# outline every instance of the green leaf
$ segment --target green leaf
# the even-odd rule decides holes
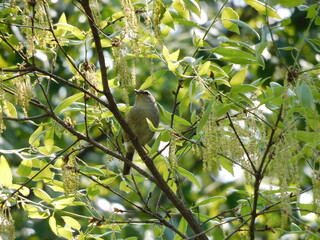
[[[208,46],[208,43],[202,39],[201,39],[197,36],[194,34],[193,35],[193,40],[192,38],[193,42],[192,40],[194,46],[199,47],[204,47]],[[187,58],[186,56],[185,58]]]
[[[234,86],[239,85],[243,83],[245,79],[247,71],[248,68],[246,67],[244,68],[235,74],[230,81],[231,86]]]
[[[185,234],[187,230],[188,222],[184,219],[186,218],[181,218],[178,228],[178,229],[181,233]],[[180,237],[177,233],[174,238],[174,240],[181,240],[181,235]]]
[[[186,93],[180,102],[179,107],[179,115],[181,116],[187,111],[190,104],[190,99],[188,95]]]
[[[247,30],[252,33],[260,40],[260,35],[250,26],[244,22],[240,20],[232,19],[225,19],[225,21],[229,21]]]
[[[256,57],[257,61],[260,65],[261,66],[264,68],[265,66],[265,62],[262,54],[268,44],[267,42],[263,41],[259,43],[255,46],[256,53]]]
[[[175,64],[171,61],[176,61],[177,58],[179,54],[179,50],[178,50],[175,52],[171,54],[170,55],[169,51],[166,46],[163,46],[162,52],[164,59],[165,59],[168,66],[168,69],[173,72],[175,71],[178,66],[178,64]]]
[[[66,33],[67,31],[67,30],[60,28],[61,29],[56,28],[55,30],[54,28],[54,33],[56,37],[60,37]],[[67,21],[65,13],[62,13],[59,19],[58,23],[65,24],[67,24]]]
[[[75,198],[75,197],[68,196],[68,197],[63,195],[63,196],[55,198],[52,203],[54,205],[55,209],[59,209],[60,210],[65,208],[71,205],[73,202]]]
[[[27,213],[29,218],[36,219],[44,219],[49,217],[50,216],[50,212],[47,208],[46,210],[43,209],[39,206],[32,205],[28,204],[24,204],[23,207]]]
[[[100,176],[104,177],[105,175],[102,170],[99,169],[95,167],[87,166],[78,166],[79,170],[84,173],[88,175],[99,176]]]
[[[152,86],[156,80],[158,80],[168,71],[166,70],[161,70],[159,71],[155,73],[154,73],[146,79],[140,87],[139,90],[147,89],[148,88]]]
[[[231,91],[230,91],[232,94],[237,93],[244,93],[254,91],[259,89],[255,86],[254,86],[247,84],[242,84],[240,85],[239,85],[232,87]]]
[[[6,100],[3,101],[4,105],[5,114],[9,117],[17,118],[17,113],[16,109],[12,103]]]
[[[196,22],[184,19],[185,18],[178,17],[174,17],[174,22],[178,24],[183,25],[187,27],[196,27],[201,28],[201,26],[196,23]]]
[[[213,50],[213,52],[223,56],[222,60],[225,60],[233,63],[240,64],[251,64],[255,62],[256,62],[256,57],[253,55],[249,53],[239,49],[230,47],[219,47]]]
[[[181,167],[177,167],[177,170],[179,173],[187,178],[198,187],[199,190],[201,187],[201,185],[199,181],[196,177],[196,176],[192,174],[192,173],[185,169]]]
[[[239,20],[239,16],[236,11],[229,7],[223,9],[221,16],[222,23],[224,27],[231,31],[240,34],[238,26],[229,20]]]
[[[215,227],[213,230],[213,239],[225,239],[225,236],[224,231],[222,227],[223,226],[217,226],[219,227]]]
[[[311,91],[307,84],[305,82],[301,82],[303,83],[299,86],[298,87],[298,95],[299,101],[303,107],[314,109],[315,108],[314,99]]]
[[[44,142],[44,146],[47,153],[47,155],[49,155],[55,152],[51,150],[53,150],[54,142],[54,127],[51,127],[47,129],[45,135]]]
[[[314,204],[312,203],[307,204],[299,203],[298,204],[299,208],[301,209],[308,210],[306,211],[300,210],[301,217],[302,216],[304,216],[310,213],[310,211],[313,211],[314,209]]]
[[[213,202],[217,201],[218,200],[226,200],[226,197],[222,196],[214,196],[209,198],[208,198],[197,203],[195,206],[201,206],[205,205],[210,204]]]
[[[197,127],[197,134],[199,134],[203,127],[206,123],[212,110],[213,102],[215,100],[213,100],[209,102],[204,113],[201,118]]]
[[[101,39],[101,44],[103,48],[112,47],[112,43],[110,39]],[[93,42],[91,46],[92,47],[96,47],[95,42]]]
[[[198,16],[200,17],[201,15],[201,6],[199,1],[197,0],[184,0],[190,10]]]
[[[310,19],[316,16],[317,16],[318,12],[317,10],[318,8],[318,4],[314,4],[310,6],[307,11],[307,15],[306,18],[310,18]]]
[[[173,0],[173,1],[172,5],[174,9],[178,12],[179,15],[188,20],[190,19],[189,12],[189,11],[186,7],[184,3],[184,1],[180,0]]]
[[[33,191],[33,192],[35,195],[37,197],[43,200],[48,203],[49,203],[53,200],[52,199],[48,193],[43,190],[38,188],[34,188]]]
[[[38,147],[40,144],[40,137],[43,133],[43,127],[41,124],[32,134],[29,138],[29,144],[34,147]]]
[[[161,121],[162,121],[169,124],[171,120],[171,113],[165,110],[163,106],[158,103],[158,106],[160,111]],[[175,124],[178,123],[182,125],[189,126],[191,126],[191,123],[183,118],[180,117],[176,115],[174,117],[174,122]]]
[[[23,160],[20,164],[17,170],[16,169],[16,173],[23,177],[30,177],[30,173],[32,172],[32,160]]]
[[[63,101],[55,108],[54,113],[58,114],[62,112],[61,111],[68,107],[76,101],[79,100],[79,99],[84,97],[84,93],[78,93],[76,94],[75,94],[67,98]]]
[[[199,76],[201,76],[208,75],[208,77],[210,73],[209,69],[210,70],[211,61],[206,61],[206,62],[200,65],[199,68],[198,72]]]
[[[257,0],[244,0],[246,3],[255,9],[260,13],[274,18],[281,19],[281,18],[274,9],[264,3]]]
[[[146,120],[150,130],[153,132],[162,132],[166,130],[167,129],[161,128],[156,128],[153,124],[150,119],[146,118]]]
[[[277,0],[279,4],[280,4],[285,7],[295,7],[305,3],[305,0]]]
[[[56,30],[63,30],[71,32],[71,34],[72,34],[76,37],[81,40],[83,40],[85,37],[82,31],[78,28],[72,25],[65,23],[58,23],[53,25],[56,27]]]
[[[80,230],[81,228],[81,226],[79,222],[73,218],[68,216],[62,216],[62,218],[66,224],[67,225],[73,228],[73,229]]]
[[[302,231],[300,227],[294,223],[292,222],[290,226],[290,230],[296,232],[301,232]]]
[[[164,15],[161,21],[162,23],[173,29],[175,29],[174,26],[174,21],[169,11],[166,11],[164,14]]]
[[[156,225],[152,225],[154,226],[153,228],[153,232],[155,236],[155,237],[160,238],[162,235],[163,237],[163,234],[165,229],[163,226],[162,228]]]
[[[4,156],[1,155],[0,158],[0,167],[1,171],[0,178],[0,185],[5,185],[3,186],[10,187],[12,184],[12,179],[13,181],[12,174],[12,173],[9,165],[7,161]]]
[[[132,192],[132,189],[123,181],[122,181],[119,186],[119,188],[120,190],[125,192],[128,193]]]

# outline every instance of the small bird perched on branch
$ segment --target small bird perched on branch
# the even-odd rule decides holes
[[[150,120],[154,126],[154,127],[158,127],[160,119],[156,100],[149,91],[143,90],[134,90],[136,94],[135,103],[134,105],[127,115],[126,120],[129,126],[133,132],[137,137],[141,145],[143,146],[150,142],[154,134],[150,129],[147,122],[146,117]],[[126,158],[132,161],[134,153],[134,147],[130,141],[128,135],[123,131],[124,140],[126,145]],[[123,175],[129,175],[131,166],[124,164]]]

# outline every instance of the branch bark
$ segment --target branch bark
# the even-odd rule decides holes
[[[90,6],[88,0],[79,0],[79,1],[87,15],[90,26],[93,36],[98,56],[98,60],[100,64],[102,81],[103,91],[109,103],[109,109],[113,114],[123,129],[128,135],[131,141],[137,152],[148,168],[152,174],[155,179],[157,186],[165,193],[168,198],[179,211],[189,224],[193,230],[196,234],[200,234],[198,238],[202,240],[206,240],[208,239],[204,233],[202,233],[202,229],[199,223],[194,216],[190,210],[184,204],[175,194],[167,184],[158,171],[151,158],[147,154],[139,142],[137,138],[129,127],[124,118],[117,107],[116,103],[110,90],[108,83],[107,69],[104,56],[98,29],[97,29]]]

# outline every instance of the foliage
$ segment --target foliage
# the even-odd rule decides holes
[[[319,62],[320,56],[319,3],[301,0],[240,1],[160,0],[142,2],[126,0],[118,1],[97,1],[93,0],[59,1],[30,0],[26,1],[4,1],[0,6],[0,130],[1,206],[0,213],[0,234],[7,239],[100,239],[277,239],[289,237],[296,239],[319,239],[320,190],[319,158],[320,126]],[[152,145],[142,148],[123,118],[130,108],[131,96],[134,88],[151,90],[157,100],[161,116],[161,127],[149,126],[157,135]],[[122,142],[122,130],[128,134],[137,152],[134,158],[132,175],[126,177],[121,174],[123,162],[130,163],[125,157],[125,149]]]

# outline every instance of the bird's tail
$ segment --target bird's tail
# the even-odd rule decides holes
[[[130,160],[131,161],[132,161],[134,153],[134,148],[130,147],[128,147],[126,155],[126,158]],[[124,164],[123,173],[123,175],[128,175],[130,172],[131,166],[127,164]]]

